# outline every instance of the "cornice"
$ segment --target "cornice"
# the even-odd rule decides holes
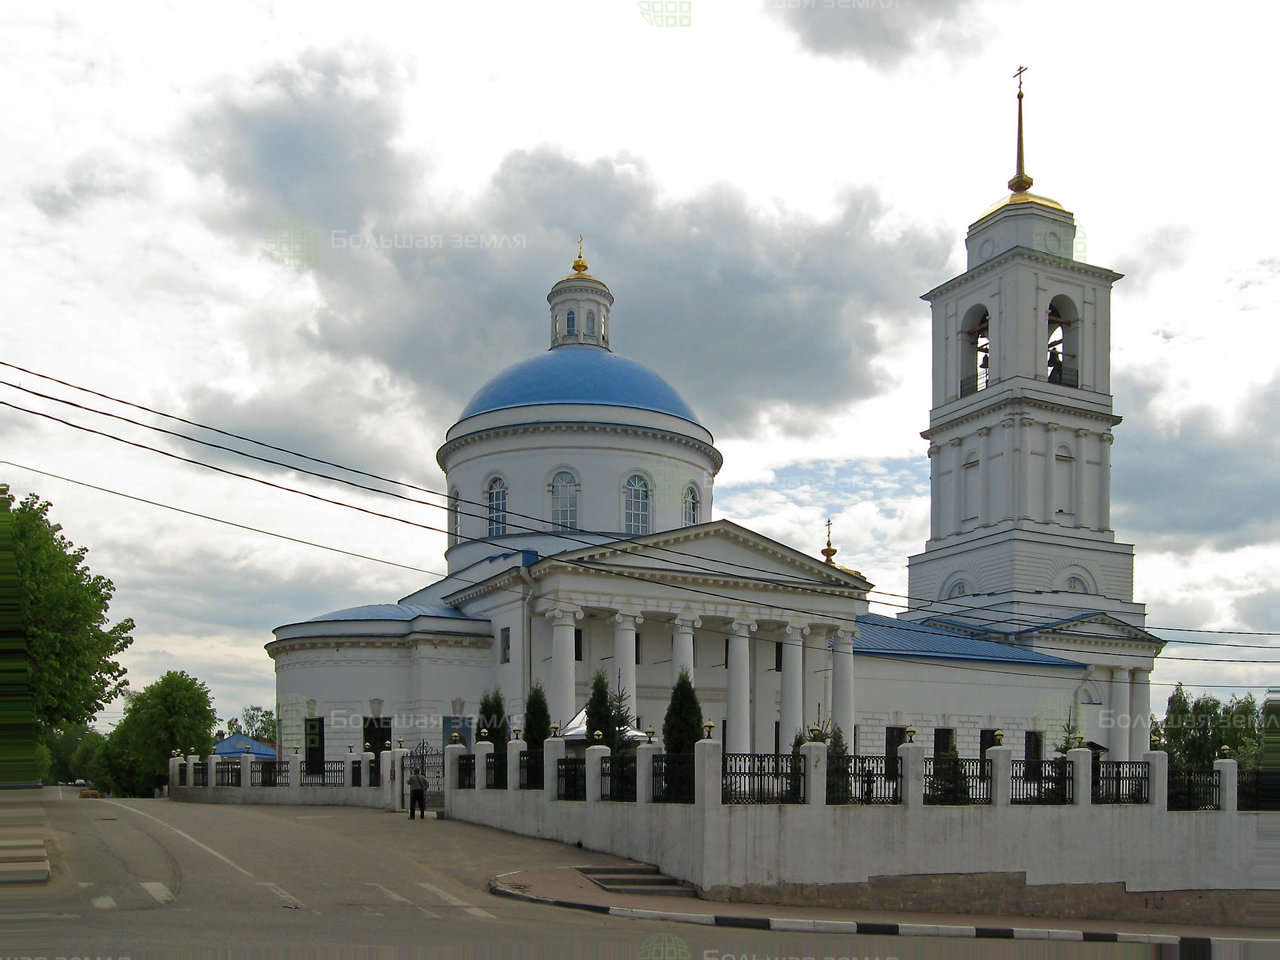
[[[697,450],[713,462],[713,473],[718,473],[723,463],[723,456],[714,446],[689,435],[654,427],[605,421],[531,421],[481,429],[448,440],[437,450],[437,464],[445,470],[445,459],[457,450],[484,440],[507,436],[518,436],[524,434],[559,432],[599,433],[642,437],[668,441]]]
[[[383,648],[390,649],[410,650],[422,646],[480,649],[491,649],[494,638],[475,635],[428,633],[412,633],[396,637],[382,636],[302,637],[275,640],[265,645],[267,655],[273,659],[281,654],[313,649],[336,650],[345,648],[362,650]]]
[[[919,434],[923,439],[931,440],[936,433],[979,420],[1011,407],[1018,407],[1008,413],[1017,414],[1027,407],[1052,414],[1078,416],[1105,424],[1109,430],[1124,420],[1119,415],[1097,412],[1070,405],[1065,402],[1058,403],[1018,394],[1011,394],[993,403],[977,406],[961,414],[940,420]]]
[[[1082,274],[1107,282],[1114,282],[1124,276],[1120,273],[1071,259],[1063,258],[1025,246],[1015,246],[951,279],[922,295],[921,299],[930,302],[988,274],[998,271],[1014,260],[1036,263],[1068,272]]]

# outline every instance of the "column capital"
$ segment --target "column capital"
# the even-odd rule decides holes
[[[1099,435],[1101,440],[1104,444],[1112,444],[1114,441],[1114,435],[1104,432]]]
[[[927,449],[927,457],[933,458],[937,456],[943,448],[937,444],[931,443]]]
[[[948,442],[949,446],[956,447],[960,446],[963,441],[963,438],[957,437],[952,437]]]
[[[755,620],[734,620],[731,624],[731,628],[734,633],[743,633],[750,634],[756,632],[758,625]]]
[[[552,608],[544,611],[544,616],[556,625],[562,626],[569,625],[583,618],[584,614],[580,608],[576,607],[570,607],[568,608],[560,607],[558,608]]]
[[[1015,417],[1008,417],[1001,420],[1000,424],[1002,428],[1008,429],[1012,429],[1016,422]]]
[[[1082,438],[1086,437],[1090,435],[1091,431],[1086,428],[1076,428],[1074,432],[1076,436]]]
[[[984,437],[988,436],[991,432],[991,428],[988,426],[982,426],[975,431],[978,436]]]
[[[623,625],[630,621],[633,627],[638,626],[644,622],[643,616],[639,614],[630,614],[622,612],[616,612],[613,618],[614,622],[619,625]]]
[[[851,642],[859,635],[856,625],[851,625],[847,626],[834,628],[834,636],[835,642],[840,643],[847,641]]]
[[[1059,428],[1059,424],[1052,422],[1046,422],[1044,425],[1047,433],[1051,433],[1056,432]]]
[[[1024,426],[1032,426],[1036,422],[1033,417],[1027,416],[1020,416],[1020,423]]]

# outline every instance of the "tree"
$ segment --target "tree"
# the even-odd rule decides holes
[[[47,516],[52,505],[31,493],[13,510],[14,497],[6,491],[0,494],[0,508],[13,514],[19,585],[19,609],[27,630],[31,686],[36,724],[41,732],[67,724],[86,723],[126,687],[125,669],[115,658],[131,644],[134,623],[128,618],[108,627],[108,609],[115,587],[108,578],[92,574],[84,562],[88,548],[76,547]]]
[[[526,703],[524,737],[531,751],[542,750],[544,741],[550,736],[550,717],[545,692],[540,683],[535,683],[530,690]]]
[[[227,720],[227,734],[242,734],[260,742],[271,744],[276,744],[276,719],[273,713],[263,706],[250,705],[243,708],[239,717],[232,717]]]
[[[93,775],[93,765],[95,755],[107,738],[93,729],[86,729],[77,744],[70,757],[68,768],[68,775],[64,778],[70,781],[83,779],[95,782]]]
[[[673,688],[671,697],[664,719],[662,731],[665,751],[669,754],[692,754],[696,743],[702,736],[703,721],[701,708],[688,671],[682,670]]]
[[[617,689],[610,694],[610,716],[609,725],[605,732],[604,743],[611,748],[611,754],[628,753],[634,752],[635,745],[628,736],[634,725],[635,719],[630,710],[629,695],[625,689]]]
[[[508,740],[508,723],[505,711],[505,705],[501,690],[495,689],[482,695],[479,721],[481,728],[479,739],[494,743],[496,753],[505,753]]]
[[[613,715],[608,682],[603,671],[597,670],[593,677],[591,691],[586,707],[586,733],[588,746],[595,744],[595,732],[599,731],[607,735],[611,729]]]
[[[50,751],[52,765],[50,773],[50,778],[56,782],[70,781],[83,774],[74,774],[72,760],[73,756],[86,735],[92,732],[87,724],[67,724],[55,729],[48,730],[41,740]]]
[[[104,761],[109,775],[120,792],[148,796],[155,787],[167,782],[167,762],[173,750],[189,751],[193,746],[197,754],[204,756],[211,752],[213,744],[212,732],[218,720],[207,685],[182,671],[169,671],[129,700],[122,720],[108,737]]]
[[[1252,695],[1241,698],[1234,697],[1225,705],[1212,696],[1204,695],[1192,701],[1179,683],[1167,701],[1165,718],[1154,730],[1162,737],[1172,765],[1193,769],[1209,768],[1224,746],[1230,748],[1232,756],[1247,770],[1258,764],[1260,740],[1260,711]]]

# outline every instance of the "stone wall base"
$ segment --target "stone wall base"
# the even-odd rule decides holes
[[[1109,920],[1262,927],[1280,927],[1280,890],[1198,890],[1129,892],[1123,883],[1026,885],[1024,872],[951,874],[873,877],[866,883],[753,885],[740,887],[716,887],[699,890],[699,895],[709,900],[769,903],[928,913],[976,914],[1075,920]]]

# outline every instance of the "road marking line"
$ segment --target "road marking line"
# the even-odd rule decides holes
[[[178,828],[160,818],[154,816],[117,801],[103,799],[102,803],[114,805],[156,822],[170,829],[206,852],[221,860],[229,866],[246,876],[252,878],[252,874],[232,861],[227,857]]]
[[[110,896],[99,896],[91,899],[91,903],[96,909],[105,910],[116,909],[116,901]]]
[[[81,889],[89,887],[94,886],[94,882],[80,881],[79,880],[78,885]]]
[[[0,913],[0,921],[22,921],[37,920],[60,919],[79,919],[80,915],[76,914],[58,913],[40,913],[10,914]]]
[[[366,882],[366,884],[377,888],[390,899],[398,903],[411,904],[410,900],[378,883],[374,882]]]
[[[418,885],[432,893],[449,905],[464,908],[467,913],[473,916],[484,919],[497,919],[494,915],[483,909],[467,903],[438,887],[428,883],[419,881]]]
[[[171,892],[165,884],[158,882],[140,882],[140,886],[158,902],[162,904],[174,902],[175,898]]]
[[[288,904],[300,909],[305,909],[305,905],[295,897],[290,894],[277,884],[268,882],[258,882],[258,885],[265,886],[269,888]]]

